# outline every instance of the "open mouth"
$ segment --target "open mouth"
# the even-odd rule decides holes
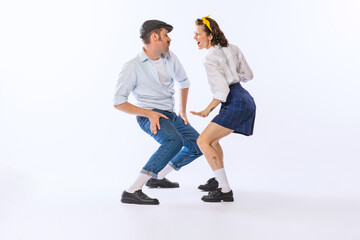
[[[199,45],[200,43],[201,42],[196,43]]]

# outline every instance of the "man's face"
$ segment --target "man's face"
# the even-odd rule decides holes
[[[163,28],[160,33],[160,35],[158,39],[158,45],[160,49],[161,47],[163,53],[164,52],[168,52],[169,50],[169,48],[171,40],[169,36],[168,35],[168,30],[167,30],[164,28]]]

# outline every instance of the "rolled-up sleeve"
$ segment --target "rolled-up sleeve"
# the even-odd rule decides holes
[[[123,68],[122,68],[117,81],[113,102],[114,106],[124,103],[128,101],[128,97],[134,88],[136,83],[136,70],[134,64],[135,63],[129,62],[125,64],[124,64]]]
[[[224,71],[219,64],[216,63],[216,62],[205,60],[204,64],[207,75],[208,80],[211,90],[213,94],[213,98],[222,101],[220,102],[225,102],[230,91],[225,75]]]
[[[190,86],[190,82],[182,65],[177,57],[174,53],[170,52],[171,58],[173,58],[173,63],[175,78],[175,82],[176,80],[179,84],[179,88],[182,89],[189,88]]]

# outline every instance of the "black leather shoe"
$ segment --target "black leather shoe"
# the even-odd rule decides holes
[[[145,185],[149,187],[150,188],[179,188],[179,184],[176,182],[172,182],[165,178],[161,179],[156,179],[152,178],[148,180]]]
[[[124,191],[122,194],[121,202],[124,203],[132,204],[151,205],[158,205],[159,203],[158,199],[148,197],[145,193],[143,193],[141,189],[139,190],[138,190],[133,193],[131,193]]]
[[[221,192],[221,188],[219,188],[215,190],[208,193],[208,195],[203,196],[202,199],[203,201],[208,202],[222,202],[220,201],[228,202],[232,202],[234,201],[232,189],[230,192],[226,193]]]
[[[198,186],[198,189],[205,191],[212,191],[217,189],[219,185],[217,180],[214,178],[210,178],[207,182],[206,184]]]

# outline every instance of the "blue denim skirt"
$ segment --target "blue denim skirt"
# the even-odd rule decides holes
[[[230,91],[227,97],[226,102],[221,103],[221,108],[218,115],[214,117],[213,122],[218,124],[226,128],[234,130],[234,133],[242,134],[248,136],[252,135],[253,133],[255,119],[256,107],[254,100],[247,90],[242,87],[240,83],[236,83],[229,86],[230,87]]]

